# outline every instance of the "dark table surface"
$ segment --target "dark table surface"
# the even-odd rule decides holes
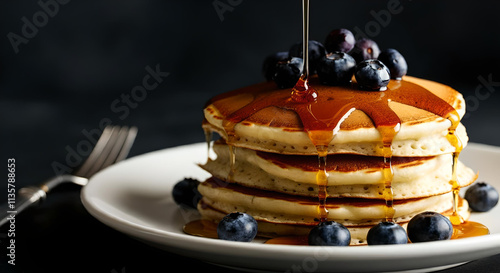
[[[0,8],[0,130],[1,161],[16,157],[16,187],[39,183],[54,174],[54,162],[68,162],[68,156],[82,140],[88,139],[88,133],[108,120],[114,124],[138,126],[139,132],[130,157],[165,148],[205,141],[200,127],[203,104],[213,95],[264,80],[260,73],[262,59],[270,53],[286,50],[301,37],[300,1],[152,1],[61,1],[1,1]],[[450,85],[464,94],[470,114],[463,120],[471,141],[500,146],[500,93],[500,58],[497,53],[500,43],[497,16],[500,4],[494,1],[465,2],[461,4],[431,1],[317,1],[311,4],[311,39],[322,41],[330,29],[345,27],[376,40],[382,48],[393,47],[401,51],[408,61],[411,75],[431,79]],[[65,185],[54,190],[43,204],[16,217],[16,266],[7,263],[7,227],[0,228],[0,272],[160,272],[172,270],[175,265],[189,272],[196,270],[227,272],[231,270],[156,249],[112,229],[90,216],[81,204],[79,186]],[[442,272],[497,272],[500,267],[500,255],[471,262]],[[152,70],[161,71],[155,87],[133,102],[129,98]],[[7,200],[7,178],[0,182],[0,203]]]

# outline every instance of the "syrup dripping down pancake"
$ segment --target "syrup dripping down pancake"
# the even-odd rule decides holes
[[[234,152],[236,157],[233,180],[227,182],[234,183],[248,187],[296,195],[311,196],[318,196],[318,186],[316,182],[316,175],[318,168],[317,157],[311,156],[283,155],[263,152],[242,148],[236,148]],[[428,157],[394,157],[392,162],[394,175],[392,186],[394,199],[406,199],[431,196],[446,193],[452,190],[450,183],[451,163],[451,154]],[[354,197],[374,199],[383,199],[383,158],[354,155],[330,155],[327,166],[328,178],[327,192],[329,197]],[[219,142],[212,145],[217,157],[200,166],[219,179],[226,180],[228,176],[229,154],[228,147],[224,144]],[[464,187],[476,180],[476,174],[460,162],[458,175],[460,185]]]
[[[334,87],[315,84],[318,94],[324,101],[316,102],[326,109],[331,102],[333,107],[338,105],[332,104],[340,97],[345,100],[358,96],[370,96],[372,101],[386,100],[388,107],[382,109],[374,108],[369,116],[359,109],[353,110],[342,121],[337,123],[338,128],[328,128],[335,123],[332,118],[318,110],[314,110],[315,104],[311,104],[309,112],[329,129],[336,129],[335,136],[328,146],[328,153],[357,153],[355,154],[382,156],[382,137],[373,120],[375,115],[382,116],[386,113],[394,113],[400,121],[400,128],[392,143],[392,156],[430,156],[454,152],[455,148],[446,137],[451,124],[450,120],[429,111],[437,107],[428,100],[419,97],[415,94],[423,93],[430,94],[454,109],[461,118],[465,112],[465,105],[462,95],[450,87],[431,81],[405,76],[402,82],[391,81],[388,92],[368,92],[349,87]],[[271,106],[260,109],[247,109],[248,113],[240,115],[242,120],[233,124],[235,137],[231,140],[231,144],[256,150],[278,153],[291,154],[317,155],[317,151],[302,123],[303,122],[297,113],[285,107]],[[277,89],[273,83],[261,83],[223,94],[212,99],[204,109],[205,119],[203,126],[205,130],[216,132],[228,141],[224,121],[242,109],[252,104],[259,95],[272,92],[278,101],[289,97],[291,90]],[[465,145],[468,139],[464,127],[460,124],[455,133]],[[392,94],[393,99],[383,98]]]

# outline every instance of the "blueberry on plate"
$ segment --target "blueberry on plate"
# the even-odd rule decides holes
[[[368,245],[377,245],[398,244],[407,244],[408,240],[406,232],[403,227],[397,224],[398,223],[384,221],[378,224],[370,229],[367,234],[367,241]]]
[[[272,81],[272,79],[276,71],[276,64],[280,61],[286,60],[289,56],[288,52],[278,52],[273,54],[266,57],[263,63],[262,68],[262,72],[267,81]]]
[[[315,227],[311,230],[308,236],[308,241],[309,245],[326,246],[348,246],[351,240],[351,236],[349,231],[346,227],[341,224],[334,221],[326,221],[320,223]]]
[[[258,225],[255,219],[250,215],[245,213],[239,212],[235,212],[227,215],[220,221],[217,227],[217,232],[219,240],[220,239],[232,241],[249,242],[255,238],[257,234],[257,229]]]
[[[326,50],[323,45],[319,42],[314,40],[309,40],[308,45],[309,68],[309,69],[313,75],[316,71],[318,63],[321,58],[326,55]],[[295,44],[290,48],[289,52],[289,56],[292,57],[303,58],[303,43],[301,42]]]
[[[473,211],[480,212],[484,212],[488,211],[494,207],[498,203],[499,199],[499,194],[494,187],[484,182],[477,182],[468,188],[465,193],[464,197],[468,202],[470,207]]]
[[[295,57],[292,57],[284,61],[280,61],[276,64],[275,73],[273,79],[279,88],[289,88],[294,87],[301,75],[303,71],[303,59]]]
[[[378,57],[378,59],[382,62],[388,67],[390,71],[391,77],[393,79],[401,80],[402,77],[407,74],[408,66],[405,59],[400,52],[394,49],[387,49],[382,51]]]
[[[192,208],[196,208],[198,203],[201,198],[201,194],[199,192],[197,188],[200,182],[197,180],[189,178],[186,178],[176,183],[173,188],[172,193],[174,200],[178,205],[185,207]]]
[[[339,85],[346,84],[350,82],[352,78],[356,64],[355,60],[351,56],[346,53],[340,52],[335,52],[327,55],[323,57],[320,61],[318,65],[317,73],[320,80],[323,84],[332,85]]]
[[[357,82],[360,88],[364,90],[375,91],[384,91],[390,80],[390,72],[388,68],[381,62],[378,60],[369,59],[371,60],[365,60],[361,62],[356,65],[354,74]]]
[[[358,63],[364,60],[373,59],[377,59],[380,53],[380,50],[377,44],[377,43],[370,39],[365,38],[361,38],[363,39],[358,40],[353,48],[349,53],[356,61]]]
[[[409,238],[412,243],[435,241],[442,240],[446,240],[450,239],[453,234],[453,228],[452,224],[448,218],[436,212],[429,211],[418,214],[412,218],[408,224],[407,229],[407,233]]]
[[[353,34],[350,30],[341,28],[342,29],[336,29],[331,31],[326,38],[324,45],[327,52],[337,52],[335,51],[344,52],[349,52],[353,48],[356,43],[355,38]]]

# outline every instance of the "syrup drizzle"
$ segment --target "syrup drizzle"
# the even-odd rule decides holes
[[[383,164],[384,162],[383,171],[383,179],[384,185],[383,196],[386,203],[385,210],[385,215],[386,221],[392,221],[395,214],[395,210],[393,204],[393,192],[392,183],[394,174],[392,166],[392,143],[394,138],[399,131],[400,127],[400,122],[396,126],[392,127],[379,127],[378,129],[382,136],[382,142]]]
[[[459,200],[459,196],[460,186],[457,180],[457,168],[459,155],[463,147],[462,143],[455,133],[458,126],[460,122],[460,118],[456,112],[449,113],[446,118],[453,124],[449,128],[447,137],[449,142],[456,148],[452,155],[452,177],[449,183],[452,185],[453,199],[453,210],[452,214],[449,218],[453,225],[457,226],[464,223],[464,219],[462,219],[458,212]]]
[[[229,164],[230,162],[229,171],[227,177],[227,181],[233,181],[235,169],[236,159],[234,144],[238,139],[238,138],[235,132],[234,128],[237,123],[235,123],[230,120],[224,120],[223,122],[223,126],[225,131],[227,135],[227,139],[226,141],[229,151]]]
[[[207,163],[210,162],[210,152],[212,148],[212,140],[213,134],[211,130],[207,128],[205,129],[204,130],[205,139],[207,146]]]
[[[309,77],[309,56],[308,52],[309,32],[309,0],[304,0],[302,1],[303,7],[302,12],[303,24],[303,59],[304,65],[302,78],[306,81]]]
[[[303,48],[303,63],[304,61],[303,73],[293,88],[291,95],[291,100],[298,103],[314,102],[317,98],[317,91],[309,85],[309,56],[308,52],[309,32],[309,0],[303,0],[303,42],[302,40]],[[329,212],[327,208],[327,201],[328,195],[327,191],[328,179],[327,165],[328,145],[319,141],[314,142],[310,134],[310,137],[314,144],[318,155],[318,170],[316,176],[316,182],[318,186],[318,209],[319,221],[322,222],[327,221]]]
[[[327,163],[327,146],[320,145],[316,147],[318,154],[318,171],[316,175],[316,181],[318,185],[318,194],[319,206],[318,204],[319,221],[322,222],[327,221],[329,212],[327,208],[327,200],[328,196],[327,191],[328,180]]]
[[[310,87],[308,83],[309,77],[309,55],[308,51],[309,31],[309,0],[302,0],[303,6],[303,38],[302,42],[303,48],[302,52],[303,54],[303,71],[301,76],[295,86],[293,87],[291,97],[292,100],[298,102],[304,102],[302,103],[313,101],[317,98],[317,93],[314,89]]]

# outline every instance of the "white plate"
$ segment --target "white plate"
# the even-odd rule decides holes
[[[181,229],[185,223],[199,216],[194,210],[182,210],[174,203],[171,193],[173,185],[185,177],[190,177],[202,180],[209,176],[195,164],[205,162],[207,150],[206,144],[200,143],[162,150],[135,157],[108,168],[94,176],[82,192],[81,199],[86,209],[96,218],[115,229],[162,249],[215,264],[249,270],[319,272],[325,271],[332,272],[425,271],[441,269],[469,261],[500,253],[500,205],[486,213],[473,213],[471,220],[480,222],[489,227],[491,235],[457,240],[403,245],[381,246],[337,247],[266,245],[258,242],[249,243],[235,242],[197,237],[184,234]],[[480,173],[480,180],[484,180],[500,189],[498,162],[500,162],[500,148],[472,143],[461,154],[461,160]]]

